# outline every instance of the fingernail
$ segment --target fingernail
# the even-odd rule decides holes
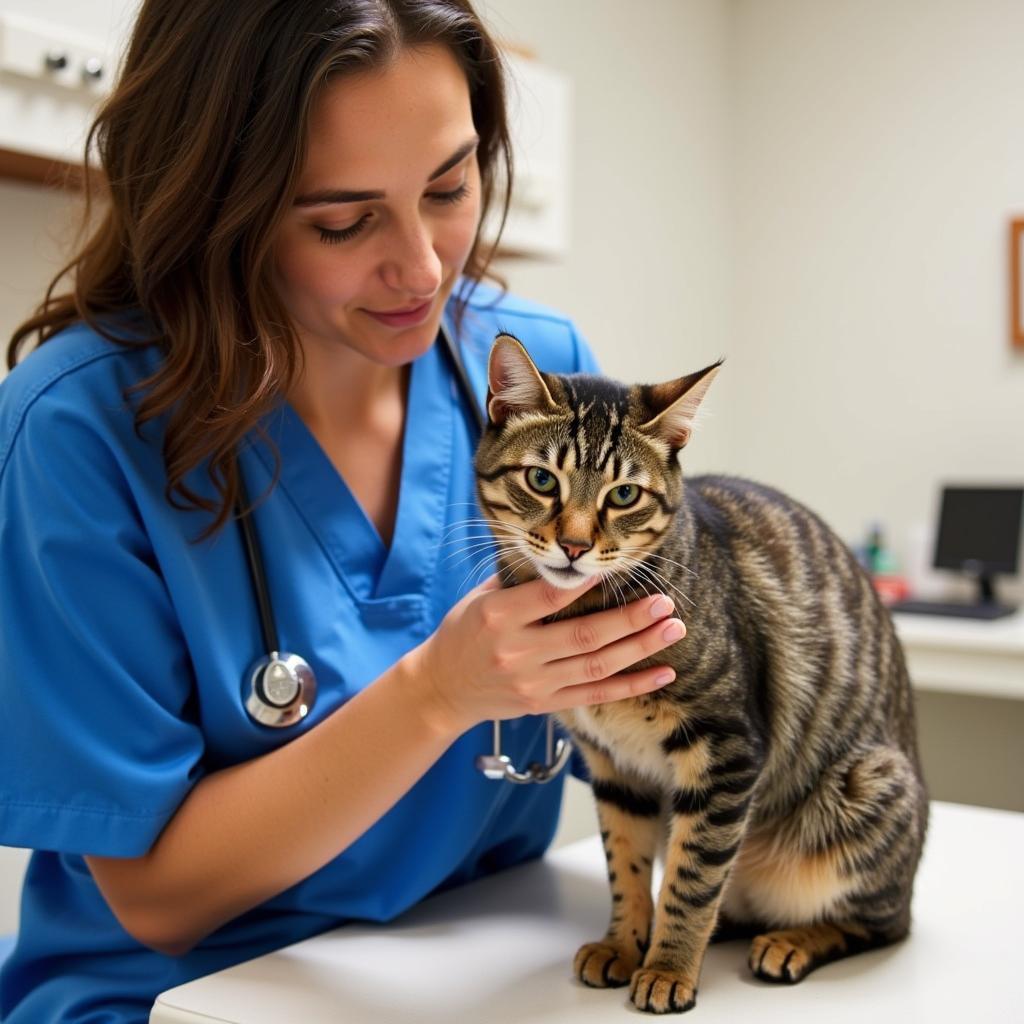
[[[661,618],[669,614],[673,611],[673,604],[666,596],[659,596],[653,600],[650,608],[650,612],[652,619],[656,619]]]
[[[684,634],[684,628],[683,623],[679,620],[672,620],[663,631],[662,636],[665,641],[675,641],[681,638]]]
[[[654,681],[658,685],[664,685],[671,682],[675,679],[675,672],[669,669],[657,674]]]

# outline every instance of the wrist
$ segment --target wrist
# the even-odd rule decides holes
[[[466,721],[443,692],[430,669],[424,643],[405,654],[394,667],[395,680],[409,706],[415,708],[426,729],[438,738],[451,743],[475,723]]]

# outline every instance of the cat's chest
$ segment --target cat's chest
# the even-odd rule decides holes
[[[672,790],[676,784],[670,762],[660,742],[671,733],[678,716],[670,716],[653,703],[636,700],[624,700],[591,708],[574,708],[561,713],[559,717],[568,728],[594,741],[608,752],[621,772],[648,780],[664,790]]]

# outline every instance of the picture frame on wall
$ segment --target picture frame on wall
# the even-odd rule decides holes
[[[1017,218],[1010,221],[1010,296],[1011,344],[1015,347],[1024,349],[1024,218]]]

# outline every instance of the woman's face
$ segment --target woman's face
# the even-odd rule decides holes
[[[480,212],[480,180],[468,85],[464,74],[448,49],[435,45],[404,51],[383,70],[340,77],[327,86],[312,111],[307,158],[294,203],[286,215],[274,242],[277,287],[303,344],[329,351],[342,344],[380,365],[400,366],[426,352],[435,339],[443,307],[471,251]]]

